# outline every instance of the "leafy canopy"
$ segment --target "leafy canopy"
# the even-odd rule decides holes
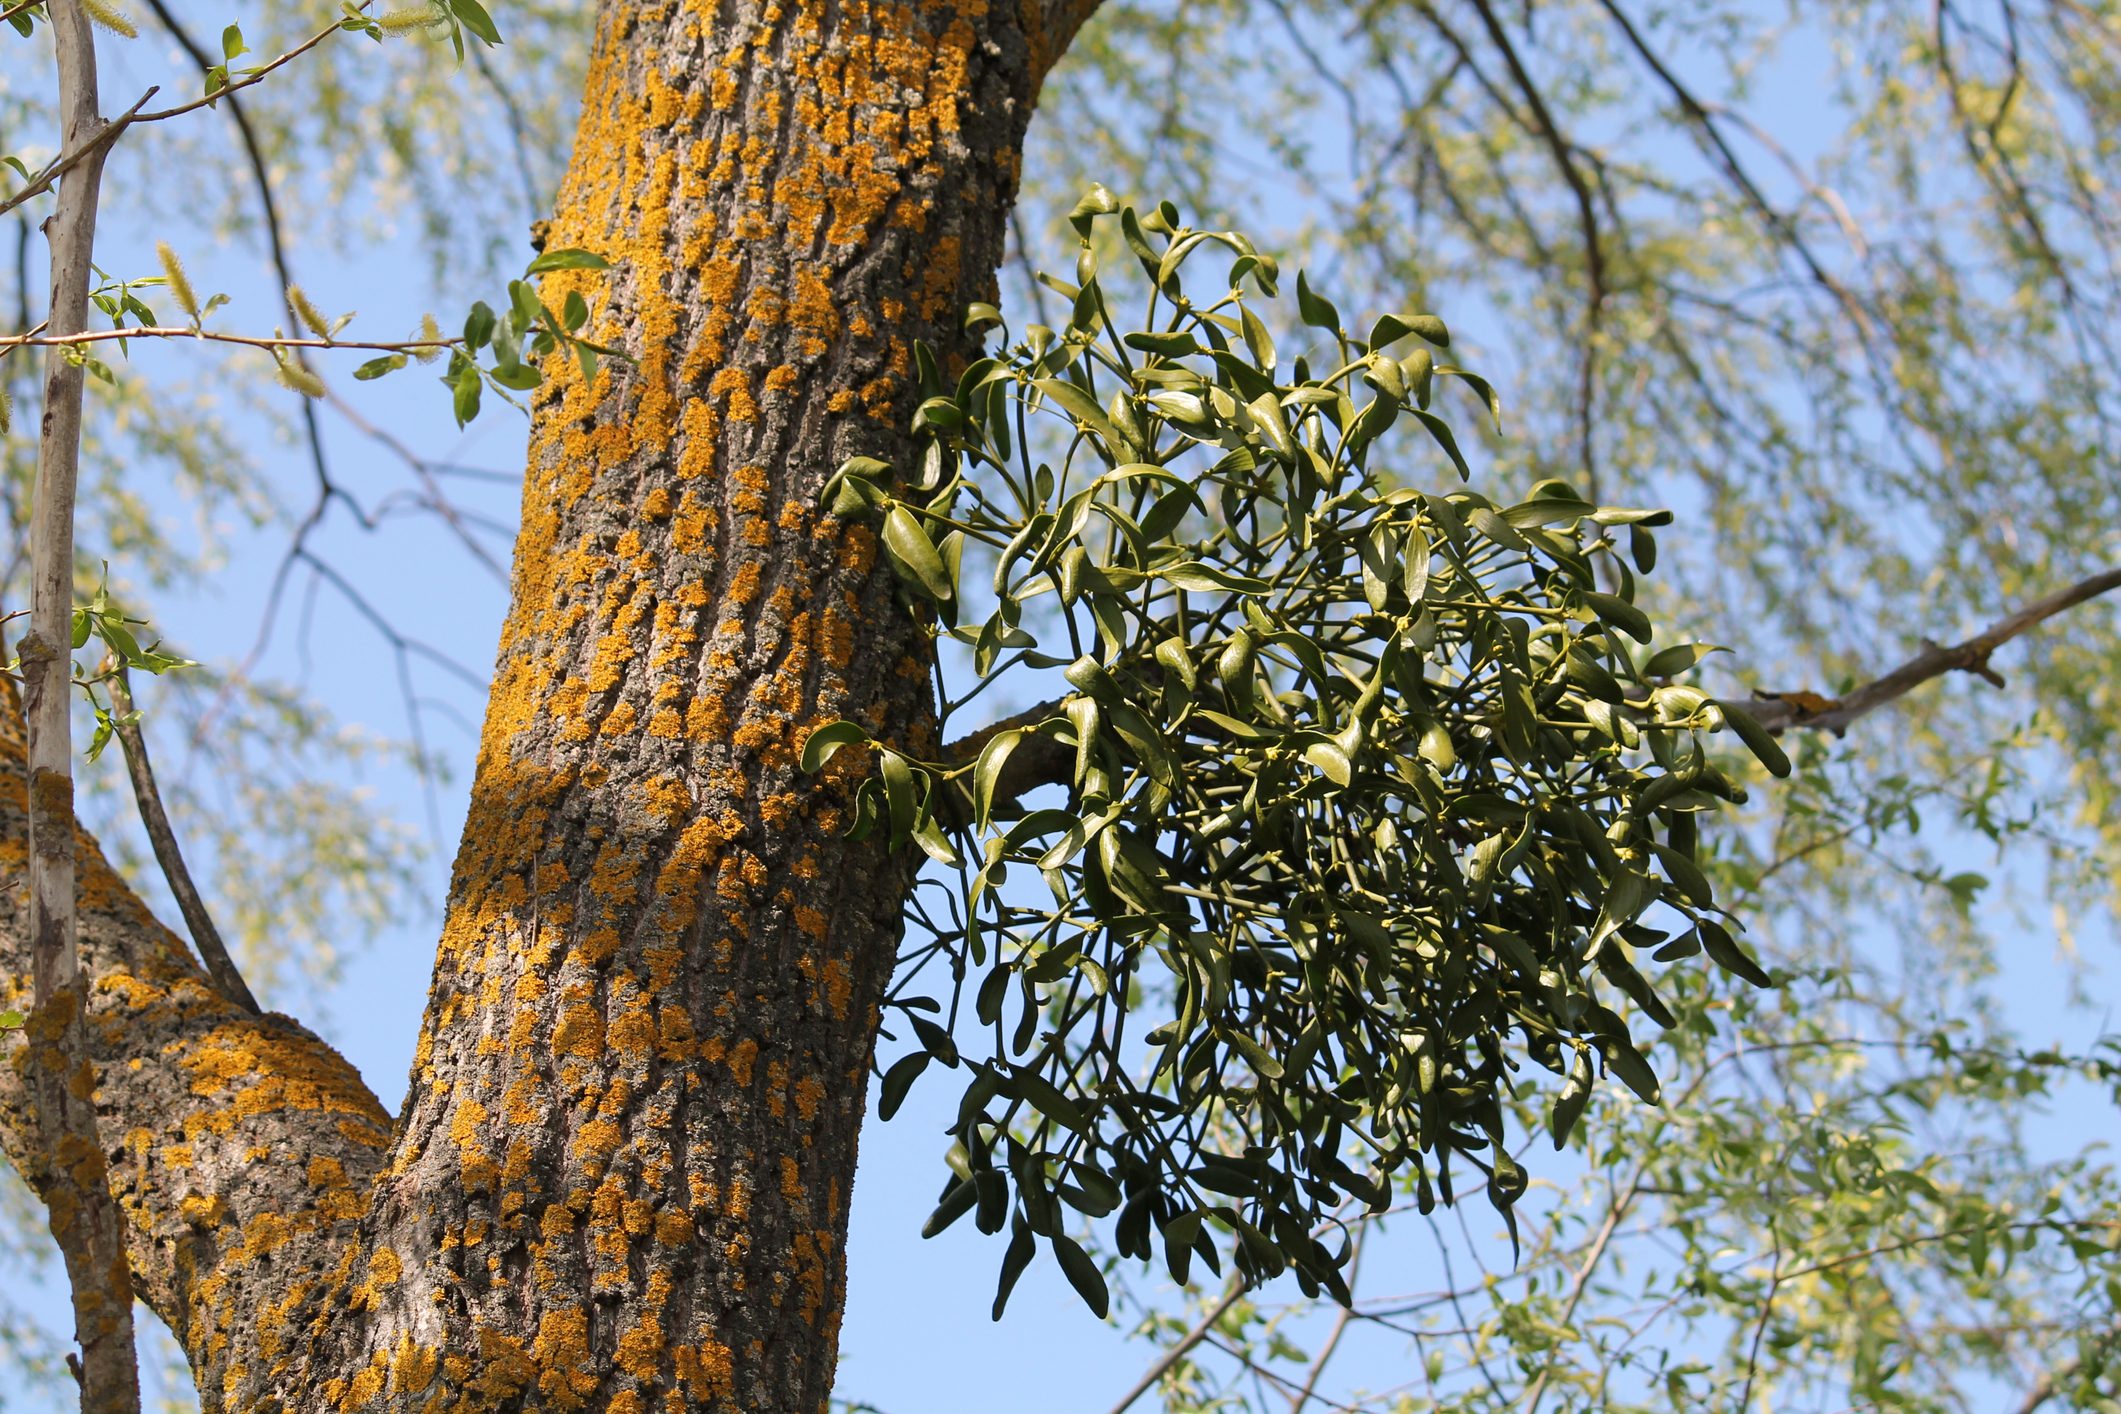
[[[1219,1257],[1204,1222],[1235,1234],[1239,1267],[1347,1298],[1333,1214],[1347,1195],[1382,1210],[1394,1175],[1411,1165],[1423,1210],[1454,1195],[1453,1162],[1471,1166],[1505,1216],[1528,1180],[1506,1150],[1504,1115],[1520,1053],[1561,1078],[1550,1126],[1562,1144],[1603,1069],[1650,1101],[1659,1081],[1629,1031],[1628,1012],[1672,1022],[1637,958],[1708,956],[1754,983],[1769,980],[1733,940],[1694,854],[1700,816],[1744,795],[1708,745],[1729,728],[1778,773],[1789,764],[1759,725],[1678,679],[1708,650],[1685,642],[1649,652],[1654,626],[1631,601],[1668,512],[1595,507],[1552,479],[1509,505],[1469,489],[1421,490],[1439,453],[1467,481],[1469,467],[1431,396],[1454,379],[1494,409],[1484,381],[1438,359],[1450,335],[1433,314],[1385,315],[1361,336],[1298,274],[1295,294],[1311,345],[1285,360],[1260,312],[1279,296],[1278,265],[1239,233],[1189,230],[1169,203],[1141,213],[1097,187],[1075,208],[1076,281],[1045,280],[1072,305],[1064,328],[1035,326],[949,383],[923,350],[918,468],[851,459],[826,489],[835,515],[870,517],[917,613],[969,652],[975,697],[1002,674],[1058,669],[1066,695],[975,738],[978,751],[923,761],[845,721],[818,728],[805,747],[811,770],[860,741],[877,763],[857,787],[854,831],[919,845],[939,866],[910,904],[911,963],[893,995],[916,1039],[882,1084],[887,1117],[931,1064],[968,1070],[933,1233],[970,1211],[985,1232],[1012,1228],[996,1312],[1043,1237],[1088,1303],[1104,1311],[1104,1277],[1064,1229],[1064,1206],[1112,1223],[1117,1250],[1147,1260],[1160,1240],[1173,1277]],[[948,968],[947,1003],[909,992],[932,963]],[[961,1042],[992,1036],[978,1061]]]

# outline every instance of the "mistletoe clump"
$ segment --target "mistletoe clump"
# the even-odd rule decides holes
[[[1659,1082],[1630,1031],[1631,1015],[1672,1024],[1643,961],[1706,956],[1755,984],[1768,980],[1730,935],[1695,855],[1700,817],[1744,795],[1709,749],[1727,729],[1778,773],[1788,761],[1756,722],[1679,680],[1708,649],[1686,642],[1650,650],[1654,625],[1632,601],[1668,512],[1593,506],[1556,480],[1507,505],[1467,487],[1466,459],[1432,400],[1454,380],[1495,413],[1488,384],[1446,361],[1448,329],[1432,314],[1385,315],[1358,337],[1299,274],[1295,292],[1308,347],[1285,360],[1263,315],[1280,290],[1277,264],[1238,233],[1188,230],[1170,205],[1139,213],[1096,188],[1075,211],[1076,280],[1044,279],[1071,307],[1065,327],[1034,326],[948,383],[923,350],[919,467],[850,460],[826,491],[836,515],[872,517],[911,602],[969,661],[972,698],[1000,675],[1054,679],[1055,701],[984,732],[943,760],[919,760],[843,721],[812,734],[806,765],[861,742],[878,764],[858,788],[855,829],[918,845],[939,864],[913,896],[908,963],[893,993],[915,1044],[884,1076],[886,1115],[931,1064],[968,1071],[934,1232],[969,1211],[986,1232],[1012,1228],[996,1310],[1043,1238],[1093,1308],[1106,1303],[1102,1274],[1065,1230],[1064,1208],[1111,1221],[1118,1251],[1147,1259],[1160,1244],[1174,1278],[1220,1258],[1209,1225],[1228,1234],[1247,1277],[1294,1269],[1305,1290],[1347,1298],[1334,1216],[1351,1199],[1377,1210],[1407,1173],[1422,1208],[1453,1197],[1454,1164],[1470,1167],[1506,1216],[1527,1180],[1505,1147],[1504,1107],[1523,1059],[1555,1074],[1551,1134],[1563,1144],[1602,1071],[1654,1102]],[[1140,269],[1141,315],[1124,321],[1113,304]],[[949,971],[946,997],[914,995],[937,964]],[[1216,255],[1212,300],[1186,293]]]

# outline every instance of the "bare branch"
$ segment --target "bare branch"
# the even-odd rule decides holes
[[[1597,359],[1604,307],[1608,294],[1603,242],[1590,189],[1578,167],[1572,145],[1561,133],[1540,90],[1525,67],[1498,16],[1486,0],[1473,0],[1473,5],[1489,35],[1501,53],[1515,83],[1536,121],[1535,132],[1544,140],[1575,200],[1585,254],[1586,312],[1577,404],[1579,452],[1588,493],[1595,499],[1597,479],[1594,441]]]
[[[138,120],[140,110],[159,90],[151,87],[123,114],[84,136],[72,146],[62,146],[61,152],[20,189],[0,202],[0,214],[5,214],[46,191],[63,175],[93,157],[99,166],[108,147],[129,124]]]
[[[262,1011],[224,944],[186,865],[156,783],[145,740],[135,712],[126,669],[118,663],[109,678],[116,728],[143,826],[160,867],[190,931],[196,949],[206,969],[223,995],[255,1016]]]
[[[0,337],[0,349],[25,346],[64,347],[137,338],[181,338],[226,343],[271,350],[292,349],[332,349],[405,353],[440,352],[459,346],[461,339],[450,339],[376,342],[232,334],[183,326],[139,326],[65,334],[29,334]]]
[[[1215,1324],[1251,1287],[1235,1273],[1221,1297],[1184,1336],[1161,1356],[1111,1409],[1108,1414],[1124,1414],[1174,1366],[1209,1336]]]
[[[1074,747],[1044,735],[1033,735],[1022,741],[1004,765],[992,794],[996,807],[1017,801],[1021,796],[1041,786],[1067,783],[1074,758]],[[992,723],[943,747],[943,760],[956,765],[975,761],[990,740],[1003,732],[1034,726],[1061,713],[1059,701],[1048,701]],[[940,795],[937,808],[957,824],[971,819],[966,796]]]
[[[1995,650],[2049,618],[2121,586],[2121,567],[2090,577],[2024,607],[1961,643],[1945,646],[1926,643],[1922,651],[1892,671],[1837,699],[1801,692],[1762,694],[1739,705],[1773,732],[1804,728],[1844,732],[1854,721],[1931,680],[1955,671],[1969,672],[2000,688],[2004,679],[1988,665]]]

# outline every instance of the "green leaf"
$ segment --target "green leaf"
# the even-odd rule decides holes
[[[1270,1081],[1281,1079],[1285,1073],[1282,1063],[1254,1038],[1241,1029],[1233,1029],[1227,1033],[1226,1038],[1261,1078]]]
[[[1313,292],[1308,284],[1305,272],[1299,270],[1297,280],[1299,316],[1305,324],[1337,334],[1341,326],[1340,314],[1331,301]]]
[[[359,381],[366,381],[375,379],[405,367],[408,361],[407,356],[401,353],[395,353],[372,359],[357,367],[352,376]]]
[[[484,301],[473,304],[462,330],[466,351],[475,352],[485,347],[491,339],[497,324],[495,312]]]
[[[869,740],[868,734],[862,727],[851,721],[840,719],[822,725],[814,729],[806,739],[802,749],[800,765],[804,773],[818,772],[842,746]]]
[[[1592,590],[1579,590],[1579,594],[1584,602],[1600,619],[1617,627],[1639,642],[1647,644],[1653,636],[1652,626],[1646,614],[1626,600],[1614,595]]]
[[[476,367],[466,359],[454,377],[443,380],[453,388],[453,411],[460,428],[477,417],[482,400],[483,384]]]
[[[1450,337],[1446,323],[1439,317],[1432,314],[1408,314],[1401,317],[1410,331],[1426,341],[1438,347],[1448,348]]]
[[[1088,236],[1095,216],[1109,214],[1119,210],[1119,202],[1113,194],[1101,184],[1094,183],[1070,211],[1067,218],[1080,235]]]
[[[224,60],[233,60],[248,51],[239,24],[230,24],[223,30],[222,41]]]
[[[1550,1131],[1556,1150],[1565,1147],[1568,1138],[1586,1106],[1592,1090],[1592,1079],[1586,1054],[1579,1050],[1574,1053],[1568,1076],[1554,1103],[1550,1123]]]
[[[892,843],[897,844],[912,836],[920,806],[915,766],[908,759],[894,751],[886,749],[879,752],[878,760],[885,791],[887,809],[890,820]]]
[[[903,504],[894,504],[885,517],[882,538],[887,557],[905,580],[924,591],[928,598],[938,603],[948,603],[954,595],[954,585],[939,553],[915,516]]]
[[[1125,441],[1091,394],[1077,384],[1061,378],[1040,378],[1033,381],[1033,386],[1082,427],[1096,434],[1109,445],[1116,447]]]
[[[1718,701],[1717,705],[1727,724],[1740,738],[1752,753],[1772,775],[1781,778],[1791,775],[1792,764],[1773,734],[1746,710],[1730,701]]]
[[[15,1010],[0,1011],[0,1031],[19,1029],[25,1024],[24,1014]]]
[[[1669,677],[1689,670],[1712,653],[1725,650],[1716,645],[1699,643],[1683,643],[1669,646],[1653,654],[1641,667],[1641,675],[1645,678]]]
[[[570,269],[602,270],[611,268],[611,262],[601,256],[582,248],[564,248],[539,254],[525,268],[526,276]]]
[[[1646,1103],[1656,1105],[1660,1102],[1661,1087],[1655,1073],[1626,1036],[1600,1036],[1598,1043],[1609,1070],[1620,1078],[1627,1087]]]
[[[1736,941],[1727,930],[1714,920],[1702,919],[1697,924],[1696,931],[1710,958],[1726,971],[1759,988],[1767,988],[1773,985],[1772,978]]]
[[[940,1234],[972,1208],[978,1196],[976,1183],[970,1178],[962,1178],[947,1191],[922,1228],[921,1235],[925,1240]]]
[[[1337,745],[1330,741],[1315,741],[1304,748],[1303,758],[1317,768],[1335,784],[1344,788],[1351,784],[1353,777],[1353,766],[1347,754]]]
[[[1657,897],[1657,884],[1644,875],[1629,869],[1612,881],[1607,891],[1585,952],[1585,958],[1595,957],[1608,939],[1622,927],[1631,922]]]
[[[476,0],[445,0],[447,6],[460,23],[475,36],[491,46],[497,46],[502,43],[502,39],[489,14]]]
[[[1435,370],[1438,374],[1455,377],[1463,382],[1481,398],[1489,413],[1494,430],[1499,434],[1502,429],[1500,400],[1490,383],[1484,378],[1459,368],[1439,365]]]
[[[1277,358],[1276,349],[1270,333],[1263,322],[1250,308],[1240,305],[1240,315],[1244,342],[1259,369],[1271,371],[1276,367]]]
[[[916,1051],[900,1058],[886,1073],[880,1087],[877,1113],[880,1119],[887,1121],[893,1117],[907,1096],[914,1082],[930,1063],[931,1057],[927,1051]]]
[[[1269,587],[1266,581],[1238,574],[1196,561],[1183,561],[1157,569],[1156,575],[1179,588],[1194,591],[1214,591],[1245,594],[1263,594]]]
[[[998,780],[1009,758],[1027,734],[1020,728],[995,734],[983,747],[975,767],[974,786],[975,826],[984,832],[991,820],[994,794]]]
[[[1127,334],[1122,341],[1130,348],[1165,357],[1177,358],[1198,354],[1202,350],[1191,333],[1184,331],[1159,332],[1143,331]]]
[[[1585,518],[1595,513],[1595,508],[1588,503],[1571,498],[1553,497],[1538,497],[1501,511],[1502,517],[1513,527],[1522,528],[1557,523]]]
[[[1107,1317],[1109,1310],[1109,1292],[1105,1279],[1095,1261],[1075,1242],[1064,1234],[1055,1233],[1050,1240],[1055,1255],[1066,1278],[1093,1313],[1101,1320]]]
[[[1029,1226],[1020,1215],[1012,1215],[1012,1236],[1002,1261],[996,1296],[992,1308],[992,1320],[999,1321],[1014,1286],[1034,1255],[1036,1250],[1034,1236]]]
[[[1462,479],[1470,480],[1470,469],[1449,426],[1443,419],[1425,410],[1416,408],[1415,414],[1437,443],[1443,449]]]
[[[492,372],[493,380],[502,387],[515,391],[529,391],[541,386],[543,376],[535,366],[519,362],[514,362],[498,366]]]
[[[105,709],[99,706],[94,713],[96,724],[85,752],[85,759],[91,763],[96,762],[112,737],[115,729],[111,714]]]

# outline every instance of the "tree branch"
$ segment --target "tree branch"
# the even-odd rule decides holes
[[[391,1118],[348,1063],[287,1016],[247,1014],[215,988],[179,938],[155,920],[87,834],[76,832],[78,931],[95,1099],[110,1157],[110,1187],[125,1197],[125,1247],[137,1295],[166,1320],[191,1359],[206,1411],[220,1410],[223,1374],[238,1364],[262,1365],[258,1307],[300,1289],[325,1301],[328,1277],[360,1226],[390,1138]],[[21,720],[0,710],[0,1007],[21,1006],[32,949],[22,903],[28,785]],[[0,1143],[10,1161],[40,1190],[51,1179],[26,1082],[16,1067],[0,1064]]]
[[[175,833],[164,807],[131,696],[128,675],[122,664],[116,667],[109,681],[116,728],[144,830],[174,898],[186,922],[198,954],[221,993],[255,1016],[261,1010],[225,945],[183,859]]]
[[[1219,1300],[1168,1350],[1158,1359],[1111,1409],[1108,1414],[1124,1414],[1174,1366],[1208,1337],[1217,1321],[1250,1290],[1250,1285],[1235,1273]]]
[[[1064,784],[1070,779],[1075,754],[1074,747],[1042,734],[1033,734],[1022,740],[1003,767],[991,798],[997,808],[1016,802],[1020,797],[1041,786]],[[1051,700],[1003,718],[942,747],[942,760],[954,766],[975,761],[991,739],[1003,732],[1035,726],[1061,713],[1059,700]],[[954,824],[970,821],[969,795],[943,794],[936,807]]]
[[[20,648],[26,690],[28,927],[34,1008],[29,1019],[25,1071],[43,1155],[32,1176],[66,1266],[81,1356],[80,1393],[82,1414],[136,1414],[140,1406],[132,1317],[132,1289],[121,1216],[111,1190],[97,1118],[77,933],[71,720],[75,505],[86,370],[60,349],[48,355],[31,531],[32,625]],[[78,0],[55,0],[48,8],[56,56],[63,148],[83,154],[65,180],[47,232],[51,248],[50,319],[64,328],[81,328],[86,318],[101,171],[108,148],[99,103],[93,30]]]
[[[2088,578],[2019,609],[1963,642],[1946,646],[1925,643],[1924,650],[1888,673],[1837,699],[1801,692],[1759,694],[1739,705],[1774,733],[1802,727],[1843,733],[1852,722],[1931,680],[1954,671],[1969,672],[2000,688],[2004,679],[1989,666],[1989,658],[1998,648],[2048,619],[2121,586],[2121,567]]]
[[[269,350],[296,349],[374,351],[406,353],[442,352],[460,346],[461,339],[382,341],[361,341],[295,337],[246,335],[207,330],[188,326],[142,326],[57,334],[27,334],[0,337],[0,348],[28,346],[67,348],[78,345],[139,338],[186,339],[226,343]]]

